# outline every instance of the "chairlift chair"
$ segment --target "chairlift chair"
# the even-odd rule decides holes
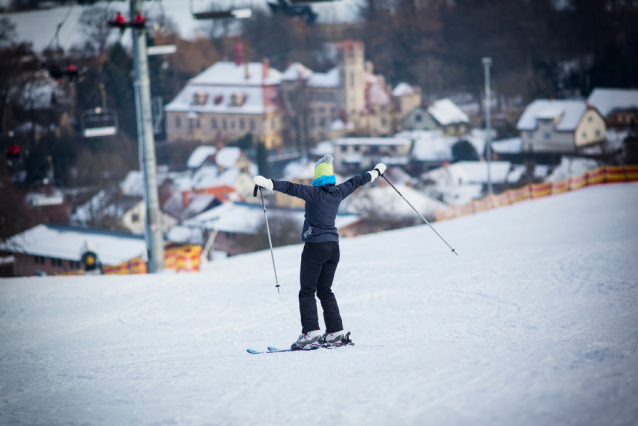
[[[113,136],[117,134],[119,127],[118,117],[116,111],[106,108],[97,107],[95,108],[84,112],[81,117],[82,134],[84,138],[100,137]]]
[[[194,0],[190,0],[190,9],[193,17],[198,20],[204,20],[225,19],[229,18],[236,19],[244,19],[252,17],[252,2],[249,0],[230,0],[229,2],[221,3],[215,3],[213,8],[205,11],[195,12],[193,6]]]
[[[285,0],[277,0],[277,3],[267,2],[267,4],[273,14],[281,13],[286,16],[297,17],[301,17],[307,24],[311,25],[315,23],[318,18],[318,14],[314,11],[310,5],[304,4],[290,4],[293,3],[301,3],[301,1],[293,2],[289,3]]]

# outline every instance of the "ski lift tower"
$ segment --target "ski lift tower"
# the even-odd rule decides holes
[[[134,67],[134,86],[140,161],[144,176],[145,186],[146,218],[145,228],[148,256],[148,273],[155,273],[164,270],[164,247],[159,204],[154,137],[151,108],[150,86],[145,28],[132,26],[131,28],[133,41]],[[131,0],[130,7],[130,18],[132,23],[138,11],[142,11],[142,0]]]

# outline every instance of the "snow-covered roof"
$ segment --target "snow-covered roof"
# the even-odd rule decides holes
[[[444,126],[456,123],[469,123],[469,117],[456,105],[448,98],[445,98],[440,100],[434,101],[432,105],[427,110],[428,112],[439,124]]]
[[[417,90],[412,86],[404,82],[400,82],[392,91],[392,96],[399,97],[404,95],[411,94],[415,93]]]
[[[215,163],[219,166],[226,168],[231,168],[235,166],[241,156],[241,152],[240,148],[236,147],[224,147],[217,152],[215,159]]]
[[[514,138],[505,139],[494,141],[491,144],[492,150],[497,153],[505,154],[516,153],[521,153],[523,145],[521,137],[516,137]]]
[[[453,145],[461,140],[466,140],[474,146],[480,156],[484,150],[485,140],[480,135],[480,133],[474,134],[474,133],[460,137],[444,135],[442,131],[438,130],[417,130],[413,131],[402,131],[395,136],[407,138],[415,141],[410,155],[417,161],[452,161],[452,149]]]
[[[206,194],[194,194],[190,197],[188,206],[182,211],[180,219],[184,219],[195,216],[201,213],[207,209],[215,202],[216,198],[214,195]]]
[[[588,99],[587,103],[595,107],[603,116],[607,116],[615,110],[621,110],[638,109],[638,90],[634,89],[620,89],[598,88],[593,90]]]
[[[309,152],[313,155],[319,156],[323,156],[327,154],[333,155],[334,153],[334,146],[332,142],[333,141],[322,141],[317,144],[316,147],[310,149]]]
[[[315,163],[307,160],[302,159],[298,161],[293,161],[287,164],[284,169],[283,174],[283,179],[289,181],[297,179],[307,179],[314,180],[314,175]]]
[[[440,185],[458,186],[468,184],[486,184],[488,175],[487,166],[487,162],[478,162],[463,161],[429,171],[423,175],[424,179],[433,181]],[[517,182],[525,171],[525,166],[513,166],[511,162],[502,161],[494,161],[490,162],[491,183],[513,183]]]
[[[369,187],[359,191],[349,197],[347,207],[347,212],[363,214],[373,209],[378,214],[383,216],[400,217],[414,217],[414,212],[410,206],[398,197],[394,189],[388,185],[383,186]],[[395,184],[395,186],[410,202],[421,214],[430,216],[434,215],[434,211],[446,207],[446,205],[430,197],[424,193],[402,184]]]
[[[107,217],[120,218],[135,206],[144,200],[142,195],[128,195],[117,193],[109,192],[102,190],[95,195],[87,202],[77,208],[75,212],[71,215],[71,222],[78,224],[87,224],[98,217]]]
[[[306,67],[302,64],[298,62],[293,62],[282,74],[282,81],[289,81],[304,80],[310,77],[313,73],[313,71]]]
[[[32,255],[79,261],[85,244],[97,254],[103,264],[108,265],[116,265],[142,255],[146,252],[146,244],[143,236],[138,236],[127,233],[47,223],[32,228],[13,237],[5,243],[0,243],[0,249],[12,252],[26,253]]]
[[[145,188],[144,177],[143,172],[135,170],[129,171],[124,180],[120,184],[120,189],[124,195],[138,196],[143,196],[145,192]],[[162,186],[166,181],[169,177],[167,173],[162,171],[158,170],[157,174],[157,178],[158,186]]]
[[[517,129],[523,131],[537,129],[537,120],[553,120],[560,119],[554,128],[558,131],[574,131],[576,128],[587,108],[587,104],[583,101],[537,99],[526,107],[517,124]]]
[[[226,186],[233,187],[237,179],[241,173],[241,170],[234,168],[229,168],[220,173],[217,167],[211,166],[204,166],[197,171],[190,180],[182,183],[186,186],[180,190],[198,189],[215,188],[213,187]]]
[[[211,85],[207,86],[191,84],[187,84],[170,103],[166,105],[165,111],[172,112],[189,112],[195,115],[200,112],[215,113],[249,114],[256,115],[279,110],[280,109],[276,93],[271,94],[271,99],[264,99],[270,95],[258,86],[226,86],[222,85],[216,86]]]
[[[403,137],[351,137],[349,138],[339,138],[334,140],[333,143],[336,146],[348,145],[352,145],[385,146],[400,146],[405,145],[411,143],[410,139]]]
[[[269,85],[278,85],[281,81],[282,73],[270,66],[266,78],[263,78],[263,62],[255,62],[243,63],[239,65],[234,62],[226,61],[217,62],[189,81],[189,84],[206,85],[256,86]],[[248,67],[248,78],[246,78],[246,67]]]
[[[320,73],[314,72],[308,79],[308,85],[312,87],[337,88],[339,87],[339,72],[338,68],[334,68],[325,73]]]
[[[187,167],[191,169],[195,169],[200,167],[209,157],[217,153],[217,148],[212,146],[199,146],[192,152],[187,161]]]

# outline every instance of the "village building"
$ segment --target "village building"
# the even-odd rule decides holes
[[[371,168],[381,161],[387,165],[406,165],[409,161],[409,156],[412,146],[412,142],[409,138],[395,137],[350,137],[348,138],[340,138],[333,141],[334,149],[334,169],[339,173],[344,174],[357,173],[363,170]]]
[[[540,99],[533,102],[526,107],[517,124],[517,128],[521,133],[523,150],[544,153],[575,153],[580,149],[594,145],[605,141],[606,127],[605,121],[597,109],[582,101],[552,100]]]
[[[195,141],[205,144],[225,143],[251,135],[254,140],[264,142],[268,149],[277,149],[283,146],[284,111],[279,92],[281,73],[275,69],[270,67],[267,59],[261,62],[244,62],[242,48],[238,45],[235,62],[219,61],[191,80],[165,108],[167,137],[169,143]]]
[[[597,88],[592,91],[587,101],[588,104],[596,108],[605,119],[607,128],[638,130],[638,90],[634,89],[619,89]]]
[[[146,243],[143,235],[138,235],[122,232],[48,223],[45,223],[16,235],[4,243],[0,243],[0,253],[10,254],[13,259],[11,266],[10,276],[22,276],[84,273],[84,268],[81,262],[82,254],[88,250],[97,254],[99,262],[103,265],[118,265],[138,257],[143,256],[146,251]]]
[[[400,121],[399,126],[400,130],[417,131],[439,130],[447,136],[461,136],[470,132],[470,119],[457,105],[448,98],[444,98],[433,102],[426,108],[420,106],[408,112]]]

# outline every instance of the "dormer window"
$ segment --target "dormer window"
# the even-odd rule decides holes
[[[230,106],[236,106],[240,107],[243,106],[246,100],[246,95],[239,93],[231,95],[230,102]]]
[[[191,105],[196,106],[198,106],[205,105],[208,99],[208,94],[207,94],[203,92],[197,92],[193,94]]]
[[[219,96],[215,96],[214,100],[214,104],[216,105],[220,105],[223,101],[223,95],[217,95]]]

